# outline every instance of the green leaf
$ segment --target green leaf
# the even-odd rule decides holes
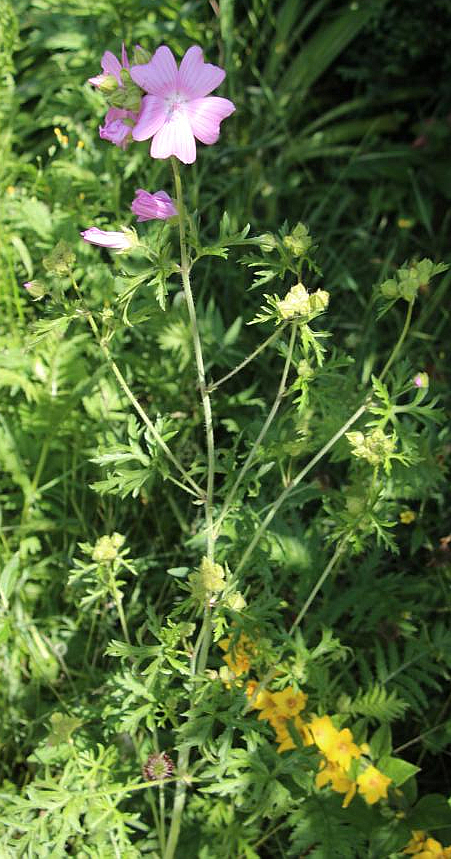
[[[382,724],[374,734],[370,742],[370,745],[372,756],[377,760],[383,756],[389,755],[392,749],[392,744],[391,731],[388,724]]]
[[[420,768],[406,761],[387,755],[385,755],[379,759],[379,767],[385,775],[392,779],[394,785],[398,787],[403,784],[410,778],[420,772]]]
[[[451,809],[448,802],[444,796],[440,794],[431,794],[421,798],[415,807],[407,818],[408,822],[412,829],[420,829],[431,830],[449,827],[451,826]]]

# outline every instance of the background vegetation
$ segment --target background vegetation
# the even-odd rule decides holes
[[[413,827],[439,832],[442,843],[451,843],[451,821],[440,798],[401,832],[377,822],[357,838],[354,817],[344,820],[337,797],[296,806],[300,791],[289,755],[279,755],[252,715],[243,720],[236,694],[212,678],[212,698],[187,730],[179,723],[181,683],[170,685],[186,655],[180,621],[183,575],[197,567],[203,553],[202,510],[168,478],[164,458],[145,440],[64,281],[56,301],[31,302],[22,282],[49,278],[43,262],[62,238],[76,253],[76,275],[90,309],[105,327],[115,326],[114,358],[153,420],[159,415],[172,450],[200,482],[204,476],[204,428],[193,373],[191,339],[177,275],[170,278],[167,310],[162,313],[153,288],[139,282],[143,264],[83,245],[78,232],[92,225],[116,229],[133,223],[130,206],[136,188],[171,190],[168,165],[149,158],[146,143],[124,152],[97,137],[105,109],[101,95],[85,82],[98,71],[102,52],[138,43],[150,50],[167,43],[179,59],[191,44],[201,45],[208,59],[228,70],[222,93],[238,106],[215,147],[199,147],[198,162],[186,171],[187,205],[199,215],[203,243],[215,242],[224,208],[231,236],[250,223],[253,236],[304,222],[317,246],[307,286],[331,292],[325,371],[317,367],[306,411],[282,405],[223,537],[221,561],[234,571],[263,511],[307,458],[326,442],[361,402],[373,374],[380,372],[403,325],[405,308],[398,304],[378,320],[377,286],[407,260],[427,258],[449,262],[451,105],[449,90],[451,5],[448,0],[350,3],[255,0],[251,3],[83,0],[0,0],[1,118],[0,377],[0,651],[1,655],[0,800],[2,856],[159,856],[148,791],[128,791],[156,741],[174,757],[174,747],[193,738],[207,767],[188,804],[180,858],[399,856]],[[403,449],[415,453],[409,469],[396,462],[381,486],[380,528],[361,533],[306,615],[290,668],[312,662],[312,696],[326,712],[346,714],[367,731],[391,724],[393,747],[421,770],[405,790],[408,803],[430,794],[449,795],[450,548],[449,495],[449,270],[420,292],[405,353],[392,378],[394,392],[418,371],[427,371],[438,418],[403,422]],[[314,472],[310,483],[279,511],[240,585],[251,608],[243,627],[277,646],[330,558],[331,545],[349,524],[345,501],[366,481],[343,439]],[[209,379],[223,376],[272,332],[249,323],[268,290],[283,295],[292,283],[275,281],[252,289],[253,269],[241,264],[248,251],[232,241],[229,254],[207,255],[196,266],[195,296]],[[230,472],[253,444],[278,388],[282,352],[274,345],[216,392],[214,403],[219,463],[218,491],[227,490]],[[111,581],[91,553],[99,538],[116,533],[124,536],[113,571],[122,594],[132,642],[142,650],[131,656],[116,643],[124,638]],[[221,654],[216,647],[209,663],[211,672],[220,670]],[[401,520],[407,509],[415,515],[409,525]],[[159,227],[150,226],[148,234],[158,242]]]

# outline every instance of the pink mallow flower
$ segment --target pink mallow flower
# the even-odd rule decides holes
[[[92,227],[80,233],[85,242],[113,250],[119,253],[124,252],[128,250],[137,244],[136,235],[133,230],[115,231],[107,231],[101,230],[95,227]]]
[[[192,164],[196,159],[196,147],[195,138],[205,144],[215,144],[220,134],[220,122],[235,110],[235,106],[230,100],[219,97],[205,97],[221,84],[225,76],[225,70],[204,62],[201,47],[194,46],[187,50],[179,69],[171,51],[167,46],[160,46],[148,63],[131,66],[130,73],[132,79],[149,94],[143,98],[137,123],[132,132],[133,138],[139,141],[153,138],[150,153],[153,158],[165,158],[174,155],[185,164]]]
[[[122,43],[121,62],[111,51],[106,51],[103,55],[101,61],[101,66],[104,73],[88,79],[89,83],[96,87],[102,87],[110,75],[115,77],[119,86],[122,87],[123,83],[121,77],[121,73],[122,69],[129,69],[130,65],[124,43]]]
[[[177,215],[177,210],[172,199],[165,191],[161,190],[153,194],[151,194],[142,189],[138,189],[135,193],[135,198],[132,203],[131,207],[132,211],[137,217],[138,222],[141,222],[153,219],[166,219]]]
[[[112,107],[108,111],[105,118],[105,124],[99,127],[99,135],[101,139],[104,139],[124,149],[126,148],[131,139],[132,127],[138,118],[138,114],[132,111],[121,108]]]

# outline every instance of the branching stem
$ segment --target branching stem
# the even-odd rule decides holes
[[[258,450],[279,408],[285,393],[287,379],[292,359],[297,329],[297,323],[293,321],[291,329],[291,335],[285,362],[277,394],[272,407],[263,425],[259,434],[246,459],[239,473],[224,502],[223,507],[214,527],[214,533],[216,539],[219,534],[220,528],[233,502],[238,488],[252,464],[258,452]]]
[[[101,334],[93,315],[87,306],[85,302],[79,287],[74,278],[72,278],[72,285],[78,297],[82,301],[83,310],[90,326],[107,362],[110,367],[123,391],[145,424],[155,441],[161,448],[172,463],[182,475],[185,480],[194,490],[197,497],[203,497],[203,491],[189,475],[169,448],[152,422],[134,395],[113,358],[107,344]],[[183,484],[177,484],[184,488]]]
[[[208,388],[209,393],[213,392],[245,367],[249,363],[257,357],[266,347],[279,338],[283,330],[287,326],[281,325],[262,343],[239,364],[231,371],[217,381],[210,384]]]

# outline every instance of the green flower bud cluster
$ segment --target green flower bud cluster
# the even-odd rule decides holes
[[[415,299],[419,289],[426,289],[431,278],[436,275],[446,270],[449,267],[443,263],[435,264],[429,259],[425,258],[417,262],[400,267],[393,278],[388,279],[381,284],[380,290],[383,297],[390,300],[396,300],[400,298],[410,302]]]
[[[246,601],[240,592],[236,590],[236,592],[230,594],[225,598],[224,603],[227,607],[233,611],[237,612],[241,612],[246,606]]]
[[[358,458],[364,459],[374,466],[382,465],[391,457],[395,450],[396,444],[396,435],[387,436],[380,427],[376,427],[366,435],[360,431],[346,433],[346,436],[352,448],[352,454]]]
[[[140,46],[136,44],[133,54],[132,65],[146,64],[150,61],[152,57],[151,53]]]
[[[277,300],[276,304],[276,308],[282,319],[290,319],[299,316],[311,319],[315,317],[325,310],[329,303],[329,293],[323,290],[318,290],[310,295],[301,282],[292,287],[283,300]]]
[[[98,89],[106,95],[113,94],[118,87],[117,78],[113,75],[103,75],[101,81],[97,85]]]
[[[125,537],[115,531],[111,536],[106,535],[98,539],[92,551],[92,559],[98,563],[106,563],[114,561],[117,557],[120,549],[123,545],[125,541]]]
[[[269,253],[273,251],[278,245],[278,240],[273,234],[269,233],[265,233],[258,236],[254,241],[259,244],[263,251]]]
[[[130,74],[127,69],[121,69],[121,78],[123,83],[122,87],[116,86],[107,100],[110,105],[114,107],[134,111],[139,111],[142,97],[142,91],[132,80]]]
[[[307,360],[301,359],[298,365],[297,370],[298,377],[303,381],[310,381],[314,377],[315,373],[314,369],[310,365]]]
[[[300,257],[305,256],[308,251],[311,247],[313,242],[307,227],[299,221],[291,233],[283,238],[283,243],[287,249],[291,252],[294,257]]]
[[[205,556],[202,559],[199,569],[192,573],[189,577],[192,593],[196,600],[203,604],[214,594],[219,594],[224,590],[226,583],[224,570],[222,566],[213,562]]]

